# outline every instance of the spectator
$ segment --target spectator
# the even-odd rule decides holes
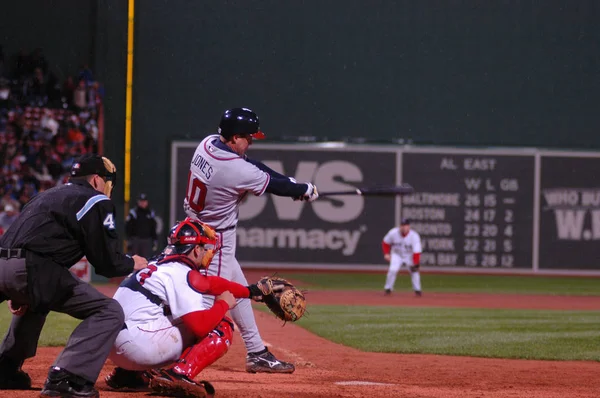
[[[40,48],[35,48],[30,57],[30,67],[33,69],[40,68],[43,74],[49,73],[48,72],[48,63],[43,54],[43,50]]]
[[[68,130],[67,135],[68,141],[72,144],[82,144],[85,138],[82,132],[80,131],[77,117],[73,116],[71,120],[68,124]]]
[[[126,220],[126,235],[128,239],[128,250],[130,255],[137,254],[146,258],[150,258],[156,249],[157,241],[157,225],[155,213],[149,206],[149,202],[146,194],[143,193],[138,196],[137,206],[129,211]]]
[[[86,85],[84,80],[79,80],[78,84],[73,94],[73,104],[76,110],[81,111],[85,110],[87,107],[87,94]]]
[[[79,73],[78,79],[84,81],[86,85],[88,85],[94,81],[93,76],[93,74],[91,70],[87,64],[84,64],[81,68],[81,69]]]
[[[30,55],[22,50],[15,58],[13,73],[9,80],[0,78],[0,210],[10,203],[18,210],[34,196],[41,191],[63,183],[75,157],[85,153],[97,152],[99,136],[96,107],[101,98],[101,87],[95,82],[91,81],[89,88],[85,81],[94,77],[87,66],[82,72],[83,79],[79,87],[80,107],[72,105],[76,89],[71,78],[66,80],[61,93],[61,84],[50,69],[41,49],[36,49]]]
[[[99,86],[97,82],[93,82],[88,85],[88,100],[87,98],[88,108],[91,110],[95,110],[98,104],[100,103]]]
[[[63,83],[61,96],[62,96],[63,103],[64,101],[70,108],[73,104],[74,96],[74,94],[76,87],[72,76],[68,76],[64,83]]]
[[[24,51],[26,50],[21,49],[16,57],[14,68],[14,76],[17,80],[21,80],[30,74],[31,70],[30,69],[31,62],[30,61],[30,56]]]
[[[6,231],[18,216],[19,213],[15,207],[11,204],[7,204],[4,208],[4,212],[0,212],[0,229]]]
[[[18,210],[21,208],[19,203],[14,196],[14,187],[12,177],[6,176],[0,182],[2,182],[2,186],[0,188],[0,195],[1,193],[0,202],[0,209],[4,209],[9,205]]]
[[[16,105],[13,99],[11,94],[10,87],[5,80],[1,80],[0,76],[0,110],[5,109],[12,109]]]
[[[37,194],[37,190],[34,184],[32,183],[25,183],[19,193],[19,195],[18,199],[21,205],[21,208],[28,202],[32,199],[31,198]],[[29,168],[27,168],[28,178],[29,179],[33,178],[36,178],[31,175]]]
[[[38,67],[34,69],[33,75],[26,83],[27,86],[26,89],[27,96],[39,97],[43,97],[47,95],[46,79],[44,73],[42,69]]]

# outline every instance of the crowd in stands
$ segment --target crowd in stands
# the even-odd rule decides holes
[[[97,151],[99,131],[98,120],[102,103],[102,95],[99,84],[94,79],[92,71],[86,66],[82,67],[77,76],[68,76],[61,80],[51,69],[40,48],[28,53],[23,51],[8,60],[0,47],[0,236],[24,206],[37,193],[66,182],[73,159],[82,154]]]

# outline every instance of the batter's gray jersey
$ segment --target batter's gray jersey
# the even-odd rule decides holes
[[[220,135],[210,135],[199,144],[195,152],[191,163],[184,203],[184,209],[187,215],[206,223],[216,229],[223,229],[235,226],[238,220],[238,206],[248,191],[258,196],[263,194],[270,180],[270,176],[235,153],[220,148],[214,145],[215,140],[219,140]]]

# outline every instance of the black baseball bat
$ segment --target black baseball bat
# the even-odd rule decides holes
[[[374,196],[389,196],[404,195],[409,194],[414,192],[414,188],[410,185],[405,183],[400,185],[378,186],[372,186],[358,187],[352,190],[342,191],[320,192],[318,197],[323,197],[343,195],[351,195]]]

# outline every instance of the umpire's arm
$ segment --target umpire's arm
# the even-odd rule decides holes
[[[88,261],[93,265],[97,274],[107,277],[125,276],[132,272],[134,268],[134,260],[129,256],[119,251],[119,240],[116,232],[115,215],[115,207],[111,200],[103,200],[96,203],[79,221],[84,238],[84,251]]]

